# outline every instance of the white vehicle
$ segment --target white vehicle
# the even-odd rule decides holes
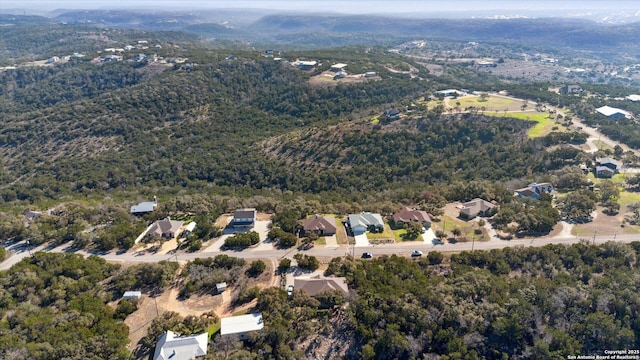
[[[423,252],[418,250],[414,250],[411,254],[412,257],[419,257],[423,255]]]
[[[293,295],[294,287],[293,285],[289,285],[287,289],[287,296],[291,296]]]

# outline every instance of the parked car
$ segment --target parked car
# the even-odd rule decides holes
[[[422,233],[420,234],[425,234],[427,230],[426,229],[425,227],[422,227],[420,232]]]
[[[414,250],[413,252],[412,250],[411,256],[414,257],[419,257],[423,255],[423,252],[418,250]]]
[[[366,252],[362,254],[361,258],[366,259],[372,258],[373,257],[372,253],[368,252]]]
[[[293,295],[294,287],[293,285],[289,285],[287,288],[287,296],[291,296]]]

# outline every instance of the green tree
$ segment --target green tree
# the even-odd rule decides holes
[[[427,255],[427,259],[430,265],[437,265],[443,262],[444,256],[443,254],[437,251],[430,251]]]
[[[587,190],[580,190],[569,194],[565,197],[558,200],[557,205],[558,209],[560,210],[561,216],[569,220],[587,219],[595,209],[596,205],[596,195]]]
[[[266,268],[266,264],[261,260],[257,260],[252,262],[247,272],[251,277],[256,277],[263,273]]]

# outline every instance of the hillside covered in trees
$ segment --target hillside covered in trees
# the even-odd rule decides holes
[[[635,289],[640,286],[637,266],[640,244],[636,242],[628,245],[616,243],[594,246],[584,243],[570,246],[558,245],[460,253],[445,257],[435,251],[419,261],[393,255],[365,261],[334,257],[325,273],[346,277],[351,291],[347,297],[334,292],[313,298],[299,292],[288,298],[285,291],[276,287],[246,289],[239,302],[258,300],[250,311],[261,311],[264,317],[264,331],[252,333],[246,341],[224,340],[214,333],[206,359],[239,358],[306,358],[329,352],[348,359],[415,359],[440,356],[447,359],[565,359],[569,355],[601,355],[604,349],[632,349],[640,347],[640,297]],[[154,296],[170,283],[184,283],[183,295],[211,290],[218,279],[237,275],[249,267],[243,260],[225,256],[194,261],[178,274],[176,263],[143,264],[120,270],[94,256],[84,260],[79,255],[38,253],[21,262],[9,271],[0,272],[0,296],[2,315],[0,322],[0,356],[5,359],[96,358],[129,359],[126,349],[128,328],[120,321],[136,309],[122,300],[115,311],[105,304],[133,285]],[[149,351],[155,344],[154,337],[166,330],[179,331],[184,334],[201,332],[220,319],[210,314],[186,318],[167,312],[156,318],[150,328],[150,335],[141,340],[141,351]]]

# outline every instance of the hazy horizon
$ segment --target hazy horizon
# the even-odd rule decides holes
[[[453,2],[403,0],[391,2],[387,1],[369,0],[342,1],[330,0],[323,1],[315,0],[300,1],[280,0],[271,0],[267,1],[247,0],[232,1],[226,0],[209,1],[199,0],[187,0],[178,2],[165,0],[115,0],[109,1],[81,0],[63,0],[54,2],[49,0],[3,0],[0,6],[0,13],[4,10],[17,9],[32,10],[36,12],[46,12],[60,9],[73,10],[81,10],[102,9],[106,10],[129,9],[189,10],[194,9],[260,9],[276,11],[315,12],[319,11],[326,12],[352,14],[418,14],[446,12],[456,13],[469,12],[489,12],[493,11],[504,12],[533,13],[543,13],[547,12],[551,15],[558,10],[578,13],[593,11],[614,11],[623,10],[640,11],[640,4],[636,1],[624,0],[606,1],[600,0],[584,1],[564,0],[513,1],[491,0],[483,1],[461,0]]]

